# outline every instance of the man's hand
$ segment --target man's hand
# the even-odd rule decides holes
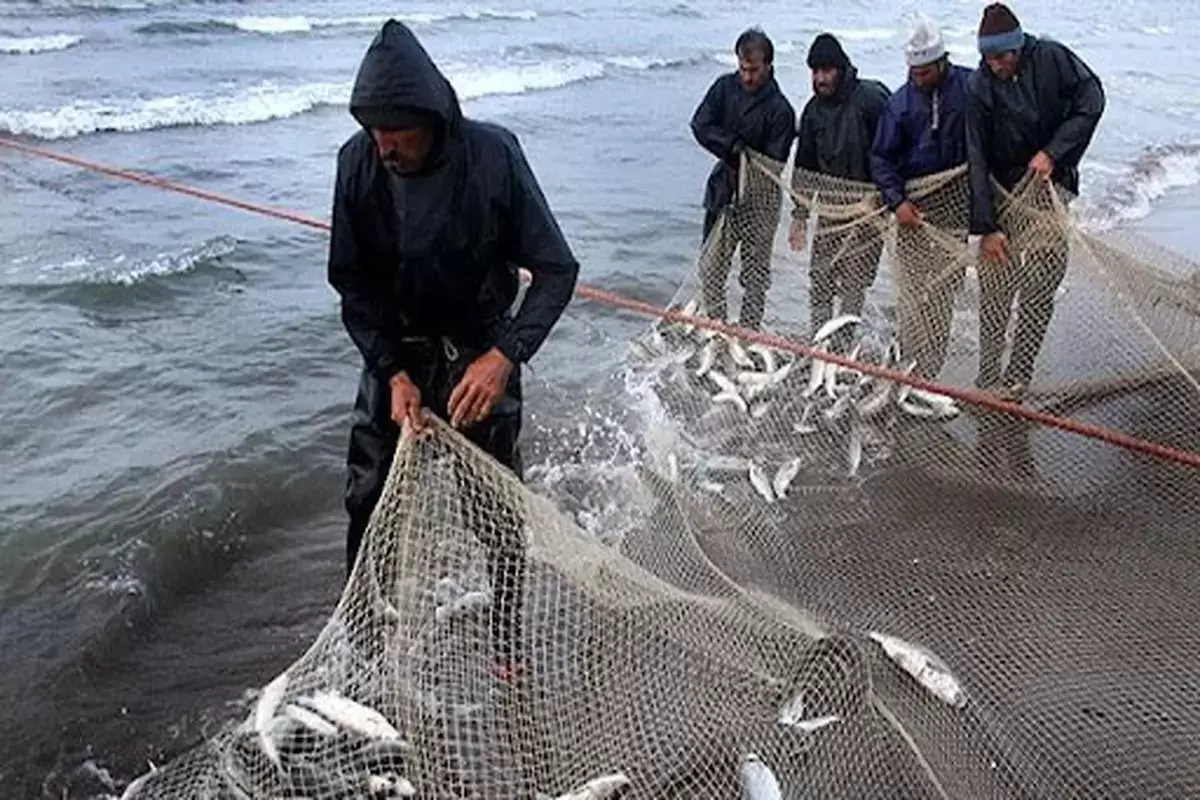
[[[1044,180],[1048,180],[1052,174],[1055,167],[1053,159],[1043,151],[1039,151],[1029,162],[1029,169],[1038,177]]]
[[[903,226],[910,227],[918,227],[923,221],[923,214],[919,208],[909,200],[905,200],[896,208],[895,213],[897,223]]]
[[[798,252],[803,251],[807,241],[806,221],[799,219],[793,219],[790,225],[788,239],[789,244],[792,250]]]
[[[489,414],[505,390],[513,365],[499,349],[493,348],[474,361],[468,368],[460,381],[451,393],[448,404],[451,424],[458,429],[483,421]]]
[[[404,371],[391,378],[389,382],[390,396],[391,418],[396,425],[402,426],[406,419],[416,434],[423,431],[425,427],[421,407],[421,397],[419,388],[414,384]]]
[[[1004,264],[1008,258],[1007,236],[1000,231],[983,236],[980,243],[980,253],[984,261],[996,264]]]

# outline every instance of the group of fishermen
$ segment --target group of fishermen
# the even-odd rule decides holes
[[[428,427],[427,411],[441,418],[521,479],[523,473],[518,442],[522,418],[520,367],[538,351],[573,295],[580,268],[513,133],[501,126],[464,117],[454,89],[407,26],[389,19],[368,46],[351,92],[350,111],[361,127],[338,150],[327,279],[340,296],[342,319],[363,360],[350,437],[345,504],[349,517],[345,566],[352,571],[405,424],[417,433]],[[882,84],[860,78],[834,36],[820,35],[809,56],[816,95],[801,115],[795,164],[806,170],[877,182],[902,226],[940,219],[936,206],[920,207],[904,195],[905,180],[970,160],[973,203],[970,231],[985,235],[984,254],[1004,259],[1006,242],[994,214],[986,172],[1011,186],[1027,166],[1075,191],[1077,164],[1104,104],[1098,79],[1064,46],[1023,34],[1009,10],[993,5],[985,13],[979,44],[989,68],[972,73],[949,64],[937,33],[909,46],[910,83],[890,98]],[[739,71],[717,80],[692,122],[697,138],[723,161],[708,184],[706,234],[730,205],[740,149],[749,148],[784,162],[797,135],[794,113],[773,79],[771,40],[752,30],[737,42]],[[485,544],[493,587],[492,624],[495,675],[503,681],[516,681],[522,670],[519,621],[526,565],[518,510],[496,508],[508,516],[490,525]],[[1063,265],[996,277],[984,327],[1002,333],[1012,293],[1021,292],[1026,336],[1041,336],[1048,318],[1036,298],[1051,298]],[[844,312],[858,308],[875,271],[849,272],[839,266],[836,242],[817,233],[813,259],[815,316],[827,315],[836,295]],[[744,258],[744,271],[770,273],[768,251]],[[754,325],[761,319],[763,297],[756,295],[742,311]],[[520,267],[530,271],[533,280],[516,314]],[[804,240],[805,212],[793,213],[793,241]],[[1028,379],[1025,366],[1010,367],[1014,381]],[[994,383],[997,364],[987,361],[985,378]],[[715,294],[707,309],[722,312]]]
[[[704,236],[711,248],[700,262],[705,313],[724,321],[726,314],[726,284],[734,251],[741,246],[741,327],[759,328],[771,279],[771,252],[780,200],[756,203],[739,196],[743,150],[755,151],[784,166],[794,146],[792,191],[803,195],[805,182],[833,178],[873,184],[897,223],[896,256],[897,316],[902,354],[921,378],[936,379],[946,360],[955,296],[965,276],[968,234],[980,236],[980,355],[977,387],[1016,402],[1026,391],[1053,312],[1054,296],[1067,271],[1068,241],[1065,229],[1038,230],[1039,240],[1014,252],[1009,220],[999,216],[990,176],[1010,191],[1029,173],[1065,189],[1064,204],[1078,192],[1078,166],[1105,108],[1105,95],[1097,75],[1064,44],[1023,32],[1017,16],[1002,2],[984,8],[977,39],[981,62],[975,70],[951,62],[938,25],[919,16],[903,48],[910,77],[895,93],[879,81],[861,76],[835,36],[825,32],[813,39],[807,58],[814,89],[796,124],[794,109],[773,76],[773,42],[759,29],[746,30],[735,43],[738,70],[717,78],[696,110],[690,126],[697,142],[718,159],[706,186]],[[882,225],[844,223],[838,220],[814,232],[810,260],[810,322],[814,331],[831,318],[836,300],[841,314],[859,314],[877,274],[883,247]],[[792,211],[788,239],[794,251],[807,247],[810,207],[798,201]],[[911,180],[945,172],[962,177],[913,198],[905,190]],[[1006,367],[1002,363],[1014,298],[1018,300],[1012,350]],[[721,217],[727,222],[715,237],[711,235]]]

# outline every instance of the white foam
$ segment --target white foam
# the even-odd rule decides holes
[[[502,11],[486,9],[467,9],[462,11],[443,13],[404,13],[393,15],[354,16],[329,18],[301,16],[245,16],[217,20],[221,24],[244,32],[268,35],[282,35],[311,32],[315,29],[343,27],[373,27],[381,25],[390,18],[413,25],[430,25],[458,21],[531,21],[537,19],[537,12],[530,10]]]
[[[69,34],[52,34],[43,36],[21,37],[12,37],[0,36],[0,53],[16,55],[27,55],[64,50],[77,45],[83,41],[83,36]]]
[[[1112,189],[1094,201],[1087,199],[1081,205],[1079,216],[1085,228],[1094,232],[1110,228],[1116,224],[1144,219],[1152,213],[1154,204],[1173,190],[1200,184],[1200,150],[1192,146],[1149,153],[1136,161],[1132,167],[1120,169],[1094,161],[1085,162],[1081,170],[1086,174],[1108,177],[1105,181]]]
[[[326,105],[344,105],[348,102],[351,86],[344,83],[313,83],[289,87],[264,82],[224,95],[194,94],[142,99],[79,100],[59,108],[26,110],[0,109],[0,129],[14,135],[27,135],[49,140],[62,139],[98,132],[137,132],[169,127],[190,126],[242,125],[292,117]],[[604,76],[604,64],[587,60],[566,61],[497,68],[470,66],[446,69],[447,76],[463,101],[494,95],[510,95],[553,89]]]

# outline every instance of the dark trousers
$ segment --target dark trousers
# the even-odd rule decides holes
[[[1009,233],[1009,259],[1002,264],[980,263],[978,268],[981,296],[980,323],[980,361],[977,385],[984,387],[1019,384],[1028,388],[1054,309],[1055,293],[1065,277],[1069,254],[1069,242],[1066,232],[1055,231],[1044,235],[1036,248],[1019,249],[1022,245]],[[1015,333],[1007,368],[1002,370],[1001,364],[1006,342],[1006,334],[1015,298],[1017,302]]]
[[[961,254],[967,242],[967,220],[963,209],[954,202],[959,197],[949,186],[917,202],[924,215],[924,224],[916,227],[897,226],[897,316],[901,349],[905,363],[916,360],[915,375],[927,379],[935,379],[941,371],[946,359],[953,316],[953,299],[964,283],[966,263]],[[953,236],[953,245],[944,239]]]
[[[779,215],[779,204],[747,204],[706,211],[703,227],[703,241],[707,242],[721,215],[729,215],[719,240],[714,242],[701,262],[700,268],[705,314],[724,323],[727,313],[727,297],[726,286],[735,252],[740,247],[741,264],[739,282],[744,291],[739,316],[739,326],[758,330],[763,318],[767,293],[771,282],[771,252]]]
[[[832,319],[835,299],[840,299],[839,314],[861,314],[867,290],[875,281],[883,248],[882,232],[872,224],[855,224],[840,230],[827,231],[819,229],[815,235],[810,263],[810,319],[813,334],[822,325]],[[845,327],[834,343],[834,349],[844,349],[850,329]]]
[[[344,499],[349,521],[346,544],[347,571],[352,570],[373,509],[379,500],[398,445],[400,429],[390,418],[390,389],[364,368],[360,380],[351,429],[348,459],[348,476]],[[493,597],[491,618],[493,641],[497,658],[509,664],[518,657],[521,638],[521,609],[526,573],[522,518],[520,512],[498,498],[479,497],[480,486],[457,486],[459,497],[469,504],[474,499],[479,508],[466,508],[466,524],[474,530],[488,551],[487,562]],[[406,345],[401,355],[409,376],[420,389],[422,405],[444,419],[448,419],[447,405],[451,393],[470,364],[483,350],[446,347],[442,340],[424,340]],[[513,369],[506,392],[487,419],[463,431],[465,437],[523,480],[523,466],[518,444],[522,412],[520,367]],[[482,518],[485,510],[494,518]]]

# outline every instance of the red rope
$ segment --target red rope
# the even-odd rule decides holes
[[[1168,446],[1129,436],[1114,430],[1038,411],[1025,406],[1000,400],[985,392],[942,385],[885,367],[855,361],[832,353],[820,352],[798,342],[726,324],[712,319],[687,315],[580,283],[576,288],[576,295],[595,302],[649,316],[695,325],[799,355],[831,362],[871,375],[950,397],[961,402],[1017,417],[1172,462],[1193,467],[1200,467],[1200,453]],[[330,227],[328,222],[301,214],[240,200],[157,177],[105,165],[24,143],[0,136],[0,146],[122,179],[327,231]]]

